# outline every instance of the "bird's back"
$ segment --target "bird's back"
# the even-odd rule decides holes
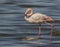
[[[31,22],[38,23],[39,23],[43,22],[43,18],[45,15],[44,14],[36,13],[34,14],[29,18]]]

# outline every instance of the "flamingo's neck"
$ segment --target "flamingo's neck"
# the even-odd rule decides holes
[[[28,13],[26,16],[25,14],[26,18],[30,18],[34,13],[30,14],[28,17]]]
[[[33,14],[33,10],[30,8],[28,8],[25,13],[25,16],[28,17],[32,16]]]

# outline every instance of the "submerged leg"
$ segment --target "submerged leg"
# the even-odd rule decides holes
[[[41,24],[40,23],[39,28],[38,35],[38,39],[40,39],[41,31],[41,26],[40,28]]]
[[[51,27],[50,36],[50,41],[52,41],[52,34],[54,27],[53,23],[52,25],[51,23]]]
[[[51,26],[50,37],[50,41],[52,41],[52,33],[54,29],[54,25],[46,22],[45,23]]]

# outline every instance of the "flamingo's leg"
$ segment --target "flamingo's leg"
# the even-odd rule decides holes
[[[42,25],[39,25],[38,37],[38,39],[40,39],[41,33],[41,27],[40,26]]]
[[[46,22],[45,23],[51,26],[50,37],[50,41],[52,41],[52,34],[54,27],[54,25]]]

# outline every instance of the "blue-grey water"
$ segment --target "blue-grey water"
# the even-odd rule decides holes
[[[42,39],[37,40],[39,39],[33,40],[23,40],[23,38],[28,37],[32,38],[30,37],[37,38],[38,29],[39,25],[37,24],[31,24],[24,20],[24,15],[25,9],[30,7],[31,8],[36,12],[45,14],[53,18],[55,21],[54,26],[55,24],[54,31],[60,31],[60,0],[0,0],[0,47],[60,47],[60,37],[58,36],[54,36],[52,37],[52,41],[55,41],[55,43],[48,43],[50,38],[50,31],[51,27],[45,24],[42,24],[41,28],[43,28],[42,32],[41,33],[41,37]],[[42,42],[43,42],[43,44],[38,44]],[[47,44],[44,43],[47,42]],[[25,43],[28,42],[30,43]]]

